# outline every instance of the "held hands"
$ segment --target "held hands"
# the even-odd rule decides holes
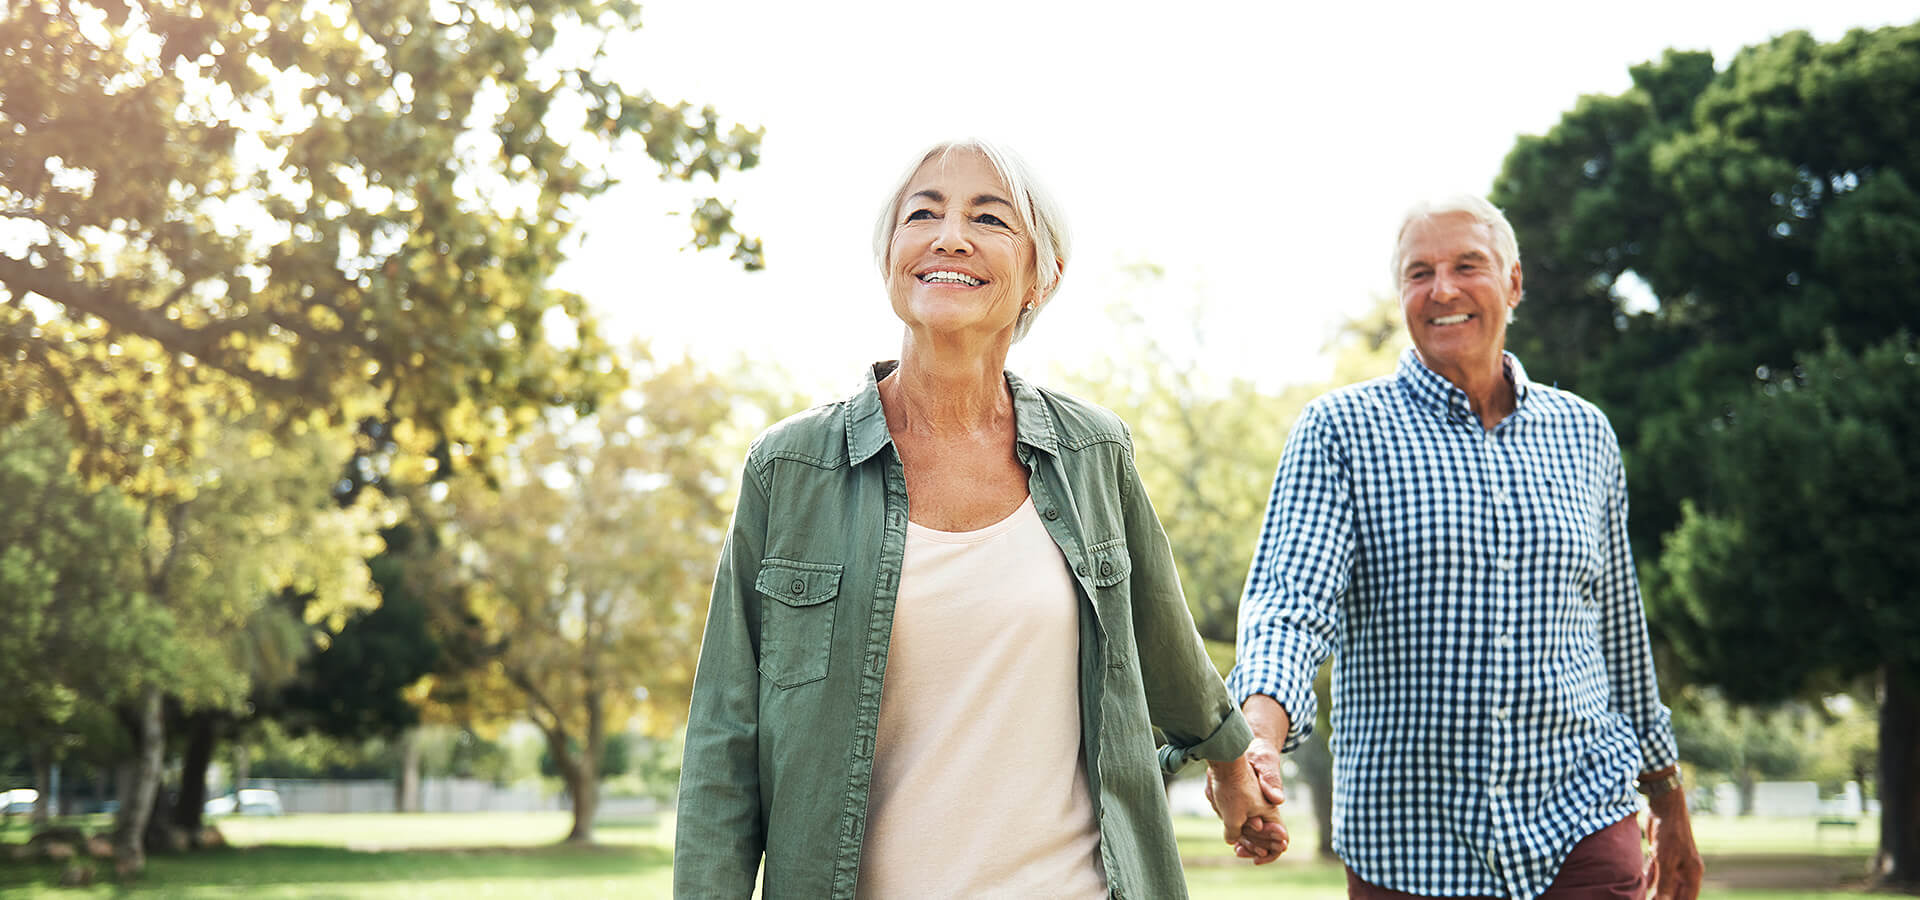
[[[1284,803],[1284,792],[1279,773],[1279,757],[1270,743],[1257,737],[1241,758],[1223,762],[1209,761],[1205,795],[1223,822],[1225,843],[1234,845],[1236,856],[1253,860],[1258,865],[1273,862],[1288,848],[1289,836],[1278,816],[1278,806]]]

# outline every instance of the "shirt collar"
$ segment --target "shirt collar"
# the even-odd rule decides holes
[[[862,387],[850,400],[845,419],[846,435],[850,466],[863,463],[892,442],[876,385],[899,367],[897,359],[873,363],[866,370]],[[1058,456],[1058,439],[1045,400],[1037,388],[1010,372],[1003,372],[1013,399],[1017,442]]]
[[[1427,367],[1413,348],[1409,348],[1402,353],[1397,372],[1397,379],[1416,400],[1441,414],[1467,418],[1473,417],[1467,393]],[[1505,370],[1515,390],[1515,416],[1524,411],[1531,391],[1531,382],[1519,360],[1512,353],[1502,350],[1502,357]]]

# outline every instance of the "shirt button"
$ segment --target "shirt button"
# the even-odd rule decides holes
[[[790,588],[793,594],[798,595],[805,593],[806,582],[803,579],[797,578],[792,581]]]
[[[1501,489],[1495,489],[1492,494],[1494,502],[1501,504],[1507,503],[1509,499],[1509,493]]]
[[[1100,574],[1104,577],[1111,576],[1114,570],[1113,564],[1109,561],[1103,561],[1100,566]]]
[[[1501,721],[1505,721],[1508,717],[1509,713],[1509,709],[1504,706],[1499,708],[1495,708],[1492,712],[1494,718]],[[1497,792],[1500,788],[1497,784],[1494,788]]]
[[[1076,570],[1077,574],[1083,577],[1088,576],[1090,572],[1089,567],[1083,563],[1076,566]]]
[[[1044,512],[1044,517],[1049,520],[1057,520],[1059,515],[1058,511],[1056,507],[1048,507]]]
[[[1510,572],[1514,570],[1516,566],[1515,562],[1509,558],[1501,558],[1496,561],[1496,567],[1502,571],[1506,572]]]
[[[1496,783],[1491,785],[1489,790],[1491,795],[1498,796],[1504,795],[1505,791],[1505,785],[1498,783]]]
[[[1501,648],[1511,648],[1514,643],[1512,636],[1508,634],[1502,633],[1496,637],[1496,645]]]

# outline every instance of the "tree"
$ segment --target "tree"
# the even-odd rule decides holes
[[[1816,742],[1819,729],[1803,704],[1786,704],[1764,711],[1730,704],[1713,689],[1684,691],[1671,698],[1674,731],[1682,757],[1698,771],[1717,773],[1731,778],[1739,789],[1739,815],[1752,815],[1755,783],[1760,779],[1788,778],[1803,775],[1811,759],[1810,747]]]
[[[8,686],[0,695],[0,742],[27,753],[42,783],[50,767],[77,754],[83,742],[98,729],[100,710],[129,699],[141,676],[156,666],[152,645],[142,638],[164,627],[164,614],[143,591],[135,565],[141,531],[138,508],[113,490],[92,490],[67,468],[73,447],[59,420],[45,414],[0,430],[0,495],[11,499],[0,507],[0,623],[0,682]],[[44,785],[36,816],[43,819],[52,801]]]
[[[590,419],[549,418],[518,447],[491,484],[477,474],[454,479],[448,495],[448,546],[458,562],[451,569],[465,584],[465,607],[492,647],[491,685],[485,677],[471,690],[480,703],[498,703],[504,686],[546,740],[548,756],[566,784],[574,815],[568,842],[591,842],[606,739],[636,716],[655,734],[679,726],[690,694],[705,596],[727,523],[726,495],[731,491],[729,426],[736,394],[727,383],[685,361],[665,365],[638,351],[634,384]]]
[[[638,5],[624,0],[401,0],[379,4],[331,0],[8,0],[0,25],[0,207],[10,240],[0,254],[0,425],[48,408],[66,417],[91,471],[110,473],[136,494],[171,490],[164,473],[186,471],[206,436],[196,423],[258,409],[283,418],[318,410],[345,424],[375,413],[411,428],[415,453],[442,445],[453,460],[491,453],[546,405],[586,408],[621,379],[580,298],[545,286],[564,254],[582,202],[607,188],[609,149],[636,137],[665,179],[707,179],[757,163],[760,132],[723,124],[717,113],[634,93],[605,75],[607,35],[639,26]],[[760,243],[737,234],[727,205],[709,198],[691,210],[695,247],[725,247],[749,269],[760,266]]]
[[[1224,673],[1230,664],[1236,636],[1238,606],[1284,440],[1304,404],[1324,391],[1390,372],[1407,341],[1397,301],[1381,297],[1366,313],[1343,322],[1326,349],[1333,356],[1334,372],[1330,382],[1270,392],[1245,377],[1221,380],[1208,377],[1203,366],[1208,334],[1196,324],[1187,354],[1166,343],[1133,312],[1143,304],[1115,305],[1111,311],[1119,332],[1133,345],[1094,370],[1067,377],[1065,387],[1113,409],[1134,430],[1137,467],[1171,543],[1184,591],[1200,634],[1211,643]],[[1323,667],[1314,686],[1320,698],[1316,737],[1291,756],[1312,794],[1322,857],[1333,858],[1331,821],[1333,775],[1330,749],[1330,667]],[[1135,271],[1137,289],[1148,293],[1161,287],[1159,270],[1144,266]],[[1190,315],[1195,324],[1208,317]]]
[[[1920,505],[1911,502],[1912,463],[1898,443],[1914,429],[1895,385],[1913,385],[1905,362],[1920,315],[1920,147],[1911,139],[1911,112],[1920,102],[1920,25],[1854,32],[1828,45],[1796,32],[1742,51],[1721,71],[1705,53],[1674,53],[1632,69],[1634,88],[1616,97],[1586,97],[1546,135],[1519,140],[1492,192],[1520,233],[1528,298],[1511,339],[1534,375],[1576,390],[1606,408],[1620,433],[1632,491],[1634,548],[1642,564],[1650,620],[1688,679],[1720,686],[1735,701],[1764,701],[1832,689],[1857,672],[1877,668],[1883,680],[1880,786],[1885,810],[1877,877],[1890,886],[1920,884],[1920,696],[1914,689],[1913,590],[1897,579],[1913,545]]]

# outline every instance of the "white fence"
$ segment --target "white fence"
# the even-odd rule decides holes
[[[255,778],[248,781],[248,786],[276,790],[286,813],[371,813],[396,811],[396,792],[393,780],[340,780]],[[500,786],[487,781],[471,779],[430,777],[421,779],[419,795],[422,812],[460,813],[498,811],[515,812],[558,810],[570,808],[563,795],[549,793],[534,785]],[[602,802],[602,812],[612,805],[613,797]]]

